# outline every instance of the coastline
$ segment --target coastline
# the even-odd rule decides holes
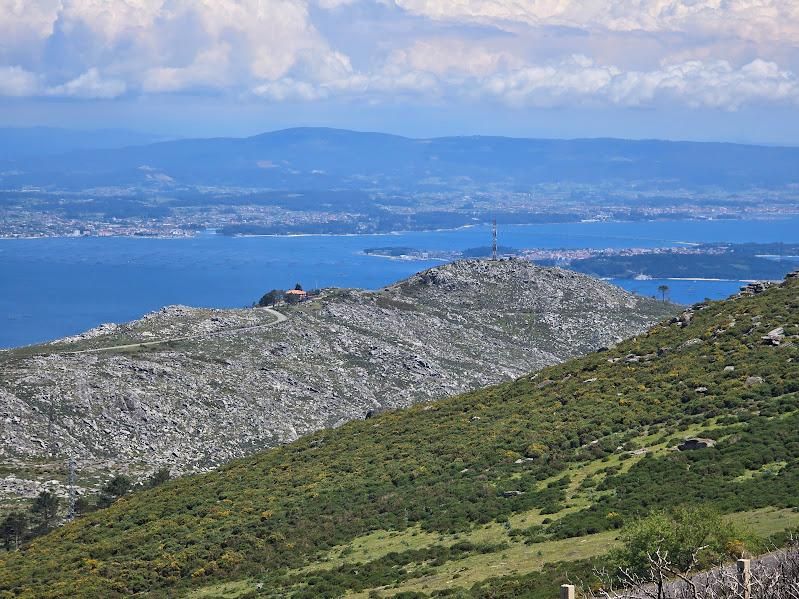
[[[277,233],[225,235],[203,231],[190,235],[37,235],[9,236],[0,234],[0,240],[80,239],[118,239],[122,238],[141,239],[195,239],[203,237],[252,238],[336,237],[346,238],[351,237],[386,237],[413,234],[454,232],[482,227],[490,227],[489,221],[452,227],[429,229],[394,230],[381,232],[323,233]],[[503,230],[526,227],[543,227],[573,225],[578,226],[639,224],[643,225],[657,223],[714,223],[757,222],[776,222],[794,219],[799,219],[799,214],[790,214],[777,216],[760,214],[745,218],[716,219],[712,218],[693,218],[630,220],[601,220],[585,219],[573,221],[538,223],[523,223],[501,224]],[[702,242],[673,239],[650,238],[641,236],[636,239],[665,242],[670,244],[691,246],[700,245]],[[573,237],[582,237],[579,233]]]
[[[185,239],[139,237],[150,242],[125,241],[126,236],[102,238],[43,237],[0,245],[0,275],[8,282],[7,291],[0,299],[0,347],[15,347],[73,334],[105,322],[122,322],[164,305],[177,304],[238,308],[272,288],[289,288],[299,281],[306,285],[374,289],[412,274],[424,266],[446,263],[449,252],[489,244],[490,226],[470,225],[457,231],[366,234],[342,236],[327,234],[280,236],[269,239],[235,240],[208,232]],[[772,221],[723,221],[711,226],[704,222],[673,221],[654,224],[622,221],[565,225],[512,225],[499,230],[499,243],[518,248],[621,248],[639,246],[636,236],[694,241],[725,239],[737,244],[755,240],[772,243],[795,240],[799,217],[775,225]],[[687,304],[732,293],[747,282],[707,280],[738,272],[704,271],[709,277],[691,277],[693,281],[665,280],[653,284],[646,281],[618,280],[616,284],[653,294],[660,283],[671,286],[674,300]],[[362,255],[364,249],[385,245],[429,250],[427,259],[412,254],[409,258]],[[25,305],[25,319],[12,317]],[[757,278],[756,271],[741,273],[747,278]],[[69,297],[69,302],[53,301],[53,297]],[[657,247],[662,244],[641,241],[647,247]]]

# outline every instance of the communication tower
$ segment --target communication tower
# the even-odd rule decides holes
[[[41,402],[46,404],[48,412],[47,437],[47,450],[51,458],[56,456],[56,447],[54,435],[55,417],[55,399],[52,393],[48,390],[42,390],[39,397]]]
[[[492,224],[492,260],[496,261],[498,259],[497,238],[497,223],[496,219],[493,219]]]
[[[72,521],[76,516],[76,503],[77,499],[76,484],[76,463],[73,457],[70,457],[67,465],[68,471],[68,496],[69,504],[67,516],[67,521]]]

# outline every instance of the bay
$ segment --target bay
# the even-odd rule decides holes
[[[369,247],[400,246],[429,250],[458,250],[491,244],[490,227],[481,226],[449,231],[412,232],[383,235],[261,237],[230,237],[208,234],[186,239],[132,238],[53,238],[0,240],[0,347],[5,348],[40,342],[80,332],[104,322],[123,322],[170,304],[215,307],[242,307],[250,304],[271,288],[288,288],[299,282],[306,288],[335,286],[376,289],[441,262],[430,260],[394,260],[362,254]],[[596,248],[661,247],[703,242],[798,242],[799,218],[779,220],[743,220],[573,223],[500,227],[499,244],[517,248]],[[660,283],[669,285],[671,300],[682,303],[725,297],[740,288],[740,281],[636,281],[614,281],[637,294],[656,295]]]

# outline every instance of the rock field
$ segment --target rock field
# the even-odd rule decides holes
[[[676,307],[632,295],[597,279],[555,268],[542,268],[522,260],[485,261],[467,260],[433,268],[377,292],[340,289],[325,290],[319,298],[298,305],[277,307],[287,318],[279,323],[269,309],[215,310],[173,306],[123,325],[104,325],[87,333],[46,345],[0,352],[0,444],[4,471],[0,480],[0,500],[33,496],[44,485],[63,493],[66,457],[76,457],[82,487],[93,488],[113,472],[127,472],[138,478],[166,465],[175,473],[207,469],[236,457],[293,440],[304,433],[341,424],[381,410],[407,406],[507,380],[626,338],[677,312]],[[162,339],[179,339],[159,345],[129,346]],[[121,349],[73,353],[117,346]]]

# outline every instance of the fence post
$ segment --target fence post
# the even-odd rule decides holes
[[[751,561],[748,559],[738,559],[737,564],[738,592],[738,597],[741,599],[751,599]]]
[[[563,584],[565,585],[561,585],[560,592],[560,599],[575,599],[575,586],[573,585]]]

